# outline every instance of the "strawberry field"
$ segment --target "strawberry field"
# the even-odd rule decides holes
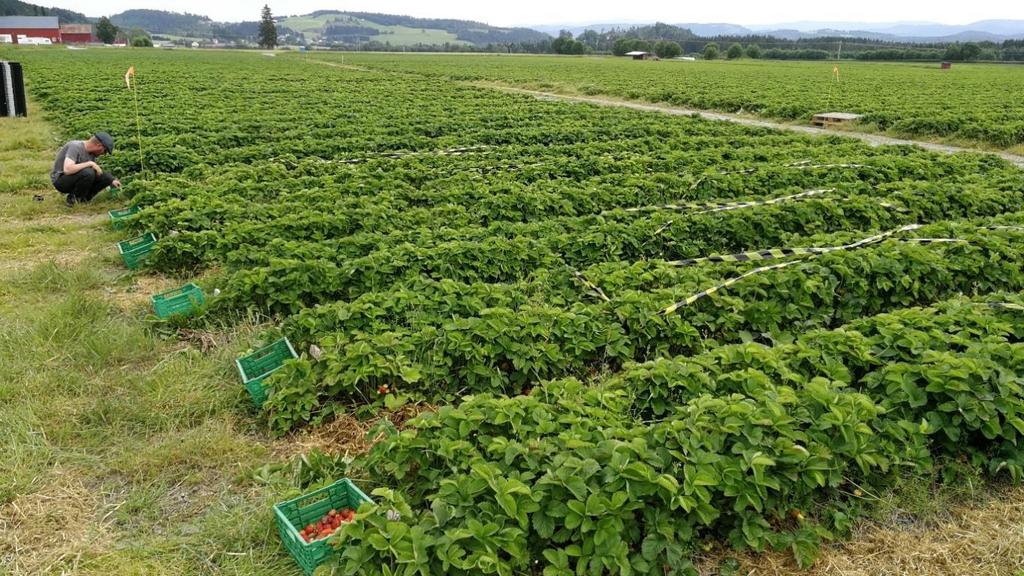
[[[212,295],[201,316],[169,323],[170,329],[219,326],[256,318],[267,325],[266,342],[285,336],[299,355],[265,379],[268,399],[248,416],[276,435],[324,425],[345,414],[366,417],[416,404],[421,414],[399,428],[386,419],[372,431],[373,449],[338,466],[375,499],[352,514],[347,504],[307,519],[295,530],[306,543],[328,535],[337,552],[328,563],[342,574],[695,574],[692,558],[712,541],[741,550],[788,549],[801,567],[813,563],[823,543],[841,537],[901,473],[930,471],[956,461],[997,480],[1024,480],[1024,173],[998,158],[978,154],[940,155],[909,147],[873,147],[843,138],[819,139],[697,119],[537,100],[450,80],[457,59],[403,60],[403,71],[329,67],[301,55],[85,50],[23,52],[31,95],[69,138],[103,128],[119,143],[107,165],[127,182],[126,238],[152,232],[158,240],[143,269],[194,281]],[[141,151],[132,98],[121,77],[130,64],[138,71]],[[66,88],[86,80],[100,85],[88,94]],[[507,79],[534,72],[523,58]]]
[[[815,113],[842,111],[864,115],[857,128],[889,132],[897,135],[974,142],[997,148],[1014,148],[1024,144],[1024,71],[1017,65],[955,64],[951,70],[941,70],[938,63],[797,62],[752,60],[679,62],[637,62],[624,58],[557,58],[510,56],[426,56],[383,54],[346,55],[347,61],[372,68],[500,83],[543,90],[632,99],[700,109],[710,109],[808,123]],[[832,68],[839,66],[838,82]]]

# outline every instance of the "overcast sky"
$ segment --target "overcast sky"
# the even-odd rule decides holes
[[[292,0],[288,1],[246,0],[178,0],[172,3],[152,0],[36,0],[36,3],[71,9],[92,16],[108,15],[134,8],[164,9],[205,15],[219,21],[256,20],[264,3],[268,3],[275,15],[305,14],[320,9],[333,9],[476,20],[499,26],[617,22],[722,22],[754,25],[807,20],[872,22],[925,21],[949,24],[963,24],[986,19],[1024,19],[1024,1],[935,2],[928,0],[861,0],[854,2],[731,0],[712,2],[592,0],[514,0],[510,1],[466,0],[334,0]]]

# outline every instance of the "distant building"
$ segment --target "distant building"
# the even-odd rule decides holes
[[[97,41],[93,33],[93,26],[90,24],[64,24],[60,26],[61,37],[61,41],[66,44],[81,43],[89,43]]]
[[[0,18],[0,35],[11,37],[14,44],[25,43],[41,43],[33,39],[45,39],[50,43],[61,43],[61,31],[58,17],[42,16],[5,16]]]
[[[627,53],[624,55],[632,57],[635,60],[646,60],[654,58],[654,54],[649,52],[641,51],[632,51]]]

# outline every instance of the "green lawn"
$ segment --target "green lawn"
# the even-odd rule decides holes
[[[211,331],[217,346],[205,352],[191,341],[162,337],[147,320],[149,294],[176,284],[177,279],[126,274],[113,248],[120,235],[110,231],[105,212],[121,205],[104,193],[91,205],[67,208],[46,178],[58,140],[34,107],[30,119],[0,119],[0,320],[0,573],[13,575],[80,574],[98,575],[288,574],[299,573],[280,546],[269,512],[272,503],[290,490],[284,484],[262,485],[253,480],[253,472],[275,460],[274,451],[289,450],[287,441],[272,442],[255,429],[244,392],[233,371],[232,360],[251,343],[258,328],[243,324],[226,331]]]

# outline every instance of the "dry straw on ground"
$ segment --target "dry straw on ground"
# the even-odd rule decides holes
[[[996,490],[985,503],[953,508],[941,520],[905,525],[898,523],[889,524],[863,523],[849,540],[827,547],[815,565],[809,570],[799,570],[788,552],[738,555],[740,567],[734,574],[746,576],[1016,576],[1024,574],[1024,488]],[[726,551],[703,560],[700,574],[707,576],[717,575],[721,561],[731,555]]]
[[[109,526],[113,521],[110,514],[100,514],[105,505],[95,492],[87,489],[75,475],[58,471],[50,475],[46,486],[36,492],[21,496],[0,508],[0,567],[8,567],[13,575],[62,574],[75,574],[82,559],[111,548],[115,543]]]
[[[381,438],[369,438],[369,432],[383,419],[388,419],[397,429],[402,429],[407,421],[422,413],[434,410],[433,406],[426,404],[406,405],[396,411],[383,413],[383,415],[367,420],[360,420],[348,414],[340,415],[327,424],[310,428],[297,433],[277,444],[274,449],[275,457],[286,458],[316,450],[324,453],[340,455],[348,454],[353,456],[365,453]]]

